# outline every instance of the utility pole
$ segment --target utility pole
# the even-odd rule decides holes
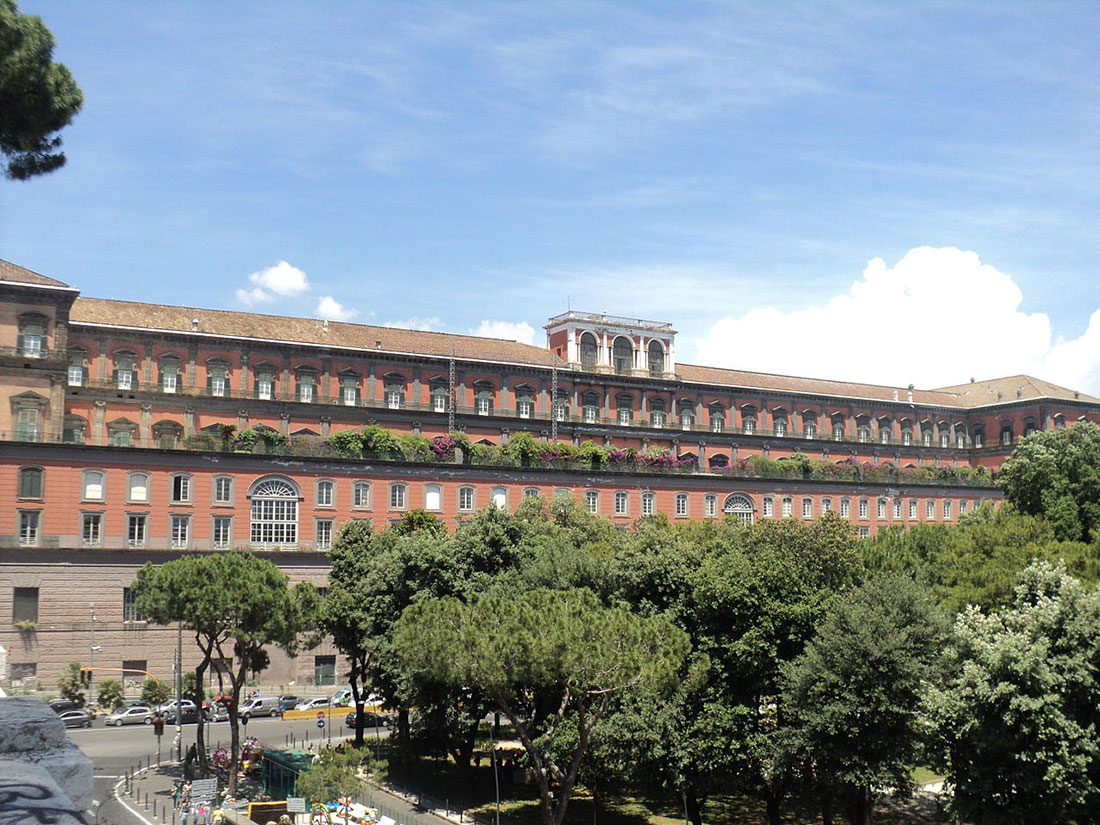
[[[176,734],[177,752],[176,757],[179,762],[183,762],[182,731],[182,620],[178,620],[176,667]]]
[[[449,361],[449,382],[448,405],[448,432],[453,433],[455,429],[456,384],[455,348],[452,344]]]
[[[95,638],[96,606],[94,602],[90,604],[91,620],[89,642],[89,666],[90,670],[88,692],[89,690],[88,702],[85,704],[89,704],[94,708],[96,704],[95,700],[94,665],[94,657],[96,649]]]
[[[558,435],[558,373],[556,360],[552,367],[551,396],[551,441],[556,443]]]

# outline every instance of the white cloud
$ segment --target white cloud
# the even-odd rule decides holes
[[[423,331],[435,331],[442,325],[440,318],[436,317],[421,318],[417,317],[412,317],[402,320],[388,321],[383,324],[384,327],[407,329]]]
[[[251,274],[248,278],[251,287],[238,289],[236,293],[237,300],[249,306],[256,303],[273,301],[279,298],[294,297],[309,291],[310,285],[305,272],[281,259],[277,264]]]
[[[752,309],[739,318],[727,317],[714,324],[698,346],[698,363],[778,373],[873,382],[903,387],[909,383],[925,388],[962,383],[973,377],[980,379],[1025,373],[1094,394],[1100,391],[1100,309],[1092,315],[1088,329],[1079,339],[1053,339],[1048,315],[1020,311],[1024,296],[1012,277],[980,261],[977,253],[951,248],[920,247],[909,251],[892,269],[880,258],[873,259],[847,293],[837,296],[823,305],[786,312],[771,307]]]
[[[316,308],[314,311],[314,315],[323,319],[341,321],[347,321],[354,317],[358,314],[357,310],[345,307],[331,296],[323,296],[319,298]]]
[[[480,337],[498,338],[515,341],[526,344],[533,344],[535,332],[529,323],[523,321],[519,322],[514,322],[494,320],[482,320],[480,324],[476,329],[471,331],[472,335]]]

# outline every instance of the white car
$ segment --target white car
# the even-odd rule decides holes
[[[325,697],[317,697],[319,698],[310,699],[300,702],[295,706],[295,710],[311,710],[321,708],[326,708],[331,707],[331,703],[329,699]]]
[[[118,726],[130,724],[152,724],[154,713],[152,708],[145,706],[134,706],[108,716],[104,723],[108,726]]]

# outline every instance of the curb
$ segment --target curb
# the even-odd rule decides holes
[[[127,792],[120,793],[120,790],[127,781],[127,776],[122,776],[114,786],[113,795],[124,808],[146,825],[158,825],[155,821],[149,818],[131,802],[138,802]],[[159,768],[162,763],[158,763],[141,769],[133,774],[130,778],[131,782],[139,776],[149,771]]]

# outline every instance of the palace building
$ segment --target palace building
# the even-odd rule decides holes
[[[565,496],[625,526],[644,515],[662,513],[670,519],[813,519],[834,510],[861,535],[923,522],[951,523],[981,503],[1000,499],[991,476],[1021,436],[1087,419],[1100,423],[1100,400],[1023,375],[930,390],[768,374],[678,363],[672,324],[575,311],[548,320],[545,348],[502,340],[308,319],[81,297],[72,286],[0,260],[0,519],[0,643],[8,652],[4,686],[53,685],[68,662],[170,673],[176,630],[150,626],[134,613],[129,587],[139,566],[190,552],[245,548],[272,558],[294,581],[327,582],[327,549],[341,524],[359,518],[383,527],[414,508],[432,512],[452,528],[466,515],[489,505],[512,509],[527,495]],[[331,437],[369,425],[444,447],[454,433],[467,449],[350,455]],[[292,661],[274,655],[267,681],[329,684],[339,670],[336,650],[322,646]],[[524,432],[543,450],[537,459],[511,460],[506,445]]]

